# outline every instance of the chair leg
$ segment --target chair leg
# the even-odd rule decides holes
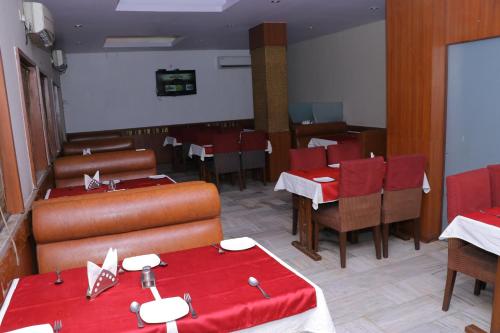
[[[262,169],[262,178],[263,184],[264,186],[268,185],[266,183],[266,169],[264,166]]]
[[[347,237],[347,233],[345,232],[339,232],[339,244],[340,254],[341,268],[345,268],[346,266],[346,253]]]
[[[455,283],[456,277],[457,272],[453,270],[448,268],[447,272],[447,276],[445,290],[443,302],[442,310],[446,312],[449,308],[454,287]]]
[[[486,283],[478,279],[475,280],[474,295],[479,296],[482,290],[484,290],[486,286]]]
[[[485,290],[487,285],[487,283],[482,281],[481,288],[483,290]]]
[[[376,257],[379,261],[381,258],[381,237],[380,224],[379,226],[373,227],[373,234],[375,249],[376,253]]]
[[[246,189],[246,171],[245,169],[241,169],[241,176],[243,184],[243,189]]]
[[[242,177],[241,171],[238,171],[238,178],[240,191],[242,191],[244,188]]]
[[[292,208],[293,213],[292,222],[292,234],[295,235],[297,234],[298,216],[298,209],[296,208]]]
[[[415,219],[413,223],[414,229],[414,242],[415,250],[420,250],[420,219],[418,218],[416,219]]]
[[[384,258],[388,258],[388,244],[389,234],[390,224],[386,223],[383,223],[382,226],[382,234],[383,252],[383,256]]]

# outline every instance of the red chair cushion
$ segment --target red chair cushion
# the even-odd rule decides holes
[[[361,146],[357,140],[346,140],[348,141],[334,145],[327,146],[328,164],[334,164],[339,163],[342,161],[354,160],[362,158],[361,150]]]
[[[447,202],[448,224],[458,215],[466,214],[491,207],[491,195],[490,176],[488,170],[484,168],[474,170],[454,175],[448,176],[446,179],[447,195]]]
[[[239,136],[239,132],[228,132],[230,133],[213,134],[213,150],[214,154],[221,153],[240,152]]]
[[[244,151],[267,150],[267,136],[265,132],[259,131],[253,131],[251,132],[241,132],[241,150]]]
[[[495,207],[499,207],[500,205],[500,164],[496,164],[498,165],[488,165],[487,167],[489,172],[490,178],[491,192],[492,206]]]
[[[290,165],[292,170],[309,170],[326,167],[327,166],[325,149],[322,147],[316,147],[312,148],[307,148],[289,149]]]
[[[213,139],[214,141],[214,136],[219,133],[219,129],[216,127],[207,127],[205,128],[200,129],[196,132],[195,139],[195,143],[200,146],[214,144]]]
[[[361,196],[376,193],[381,193],[385,171],[385,165],[382,157],[376,157],[374,158],[362,159],[340,162],[340,184],[339,197],[343,198],[350,197]]]
[[[387,161],[387,171],[384,189],[391,191],[422,187],[423,180],[425,169],[425,156],[420,154],[413,155],[405,155],[389,157]]]

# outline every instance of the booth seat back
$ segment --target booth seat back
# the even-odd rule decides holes
[[[63,155],[67,156],[70,155],[82,155],[84,149],[90,149],[92,153],[98,153],[115,151],[130,150],[135,149],[134,139],[130,137],[118,137],[116,138],[97,139],[87,140],[83,140],[68,142],[63,143]]]
[[[109,247],[117,248],[119,259],[130,256],[153,253],[163,253],[209,245],[218,242],[222,239],[222,230],[220,222],[220,201],[217,189],[213,184],[198,181],[177,184],[156,186],[121,191],[100,193],[36,201],[33,208],[33,232],[36,244],[39,273],[84,266],[88,260],[101,264]]]
[[[96,140],[113,138],[117,138],[122,136],[120,131],[108,131],[106,132],[95,132],[69,133],[67,134],[67,138],[69,142],[73,142],[85,140]]]
[[[123,151],[100,153],[89,155],[79,155],[67,156],[56,159],[54,163],[54,175],[56,187],[64,187],[84,185],[84,174],[93,175],[99,169],[101,180],[119,179],[122,180],[140,178],[146,177],[157,173],[155,153],[151,150],[142,150],[140,151],[132,150]]]
[[[292,134],[294,138],[294,142],[293,143],[295,148],[302,148],[307,146],[311,138],[320,138],[337,134],[346,133],[348,129],[347,123],[343,122],[332,122],[330,123],[322,123],[306,125],[294,124],[292,127]]]

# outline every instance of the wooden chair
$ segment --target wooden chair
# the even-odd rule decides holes
[[[383,198],[382,217],[383,258],[388,258],[388,241],[390,224],[411,220],[413,221],[415,251],[420,249],[420,225],[419,221],[420,217],[422,196],[422,186],[425,169],[425,157],[422,155],[403,155],[399,156],[389,157],[387,161],[387,167]]]
[[[331,228],[339,232],[340,259],[342,268],[346,268],[346,251],[347,233],[353,231],[368,228],[372,228],[377,259],[381,259],[380,233],[381,211],[381,193],[385,169],[383,157],[377,157],[375,158],[340,162],[340,177],[339,200],[338,206],[331,205],[323,207],[313,213],[312,217],[314,225],[315,242],[316,242],[315,248],[318,249],[319,231],[320,225]]]
[[[327,147],[328,164],[337,164],[343,161],[361,159],[362,157],[361,145],[355,140],[346,140],[345,142],[339,143],[335,145],[331,145]]]
[[[241,166],[243,178],[243,187],[246,188],[246,170],[251,170],[260,169],[262,177],[263,184],[266,185],[266,154],[265,150],[267,149],[267,137],[266,133],[259,131],[254,131],[250,132],[241,132]]]
[[[220,189],[220,175],[229,173],[233,174],[237,174],[239,183],[240,191],[243,190],[242,178],[240,164],[240,154],[239,133],[229,132],[230,133],[213,134],[213,162],[211,165],[212,172],[214,173],[217,187]]]
[[[289,150],[290,164],[290,170],[311,170],[325,167],[327,166],[327,162],[325,150],[323,147],[315,147],[313,148],[303,148],[291,149]],[[293,213],[293,217],[292,234],[295,235],[297,234],[298,213],[298,198],[296,194],[293,194],[292,197]]]
[[[474,294],[478,295],[487,282],[494,284],[497,267],[497,256],[492,254],[462,240],[457,238],[448,239],[448,264],[446,284],[442,309],[444,312],[449,309],[457,272],[460,272],[476,279]],[[491,192],[490,176],[487,168],[483,168],[446,177],[447,192],[448,224],[458,215],[470,213],[491,207]]]

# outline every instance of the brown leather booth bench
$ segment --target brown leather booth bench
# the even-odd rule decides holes
[[[216,188],[213,184],[198,181],[141,188],[123,191],[89,194],[82,196],[64,197],[34,202],[33,210],[33,232],[36,244],[39,273],[85,266],[88,260],[98,264],[102,263],[109,247],[117,248],[119,259],[131,256],[153,253],[162,253],[209,245],[221,241],[223,236],[220,220],[220,199]]]
[[[93,176],[97,170],[100,170],[100,180],[120,179],[123,180],[131,179],[142,178],[157,174],[155,153],[151,150],[129,150],[123,151],[100,153],[89,155],[80,155],[66,156],[56,159],[54,163],[54,175],[56,187],[64,187],[84,185],[84,173]]]
[[[63,143],[63,155],[67,156],[70,155],[82,155],[84,149],[90,149],[92,154],[97,153],[116,151],[129,150],[135,149],[134,140],[130,137],[118,137],[116,138],[95,139],[87,140],[80,140],[69,142]]]

